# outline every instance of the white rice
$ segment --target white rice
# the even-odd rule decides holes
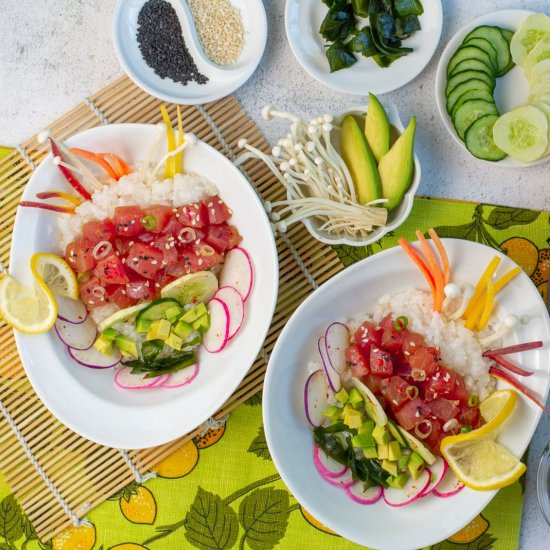
[[[99,190],[93,193],[91,201],[86,201],[76,208],[75,215],[59,216],[60,242],[61,251],[64,255],[67,244],[80,237],[82,225],[90,221],[112,218],[116,207],[136,205],[142,207],[161,205],[176,207],[199,201],[204,198],[218,193],[217,187],[209,180],[202,176],[195,174],[178,174],[173,179],[147,181],[144,172],[140,170],[123,177],[116,183],[105,185]]]
[[[462,375],[469,391],[478,396],[482,401],[495,387],[495,381],[489,374],[490,360],[482,357],[483,349],[474,332],[465,328],[463,320],[451,321],[445,317],[433,311],[433,299],[429,293],[417,289],[383,296],[379,301],[372,316],[373,322],[380,322],[387,314],[392,313],[393,317],[406,316],[408,320],[408,329],[422,335],[430,346],[439,347],[443,364]],[[364,318],[356,320],[351,326],[358,326],[363,322]]]

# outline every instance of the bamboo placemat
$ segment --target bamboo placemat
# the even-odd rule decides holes
[[[134,479],[143,480],[157,463],[200,432],[201,428],[169,444],[146,450],[125,451],[104,447],[84,439],[64,426],[52,416],[32,389],[21,364],[10,327],[1,324],[0,332],[0,468],[41,539],[46,541],[85,516],[87,511],[97,506]],[[332,248],[314,240],[299,223],[276,240],[280,265],[279,296],[273,321],[260,354],[234,394],[214,416],[214,421],[222,418],[261,389],[269,356],[279,333],[294,310],[315,288],[341,270],[343,266]],[[89,98],[49,126],[51,133],[62,140],[89,128],[112,123],[159,123],[161,102],[138,89],[128,78],[123,77]],[[232,160],[238,156],[238,139],[246,138],[251,145],[267,151],[269,146],[259,130],[233,96],[201,106],[189,106],[182,109],[185,129],[211,145]],[[0,161],[0,260],[8,267],[12,231],[16,209],[24,187],[47,151],[34,136]],[[278,200],[285,191],[261,161],[249,160],[242,167],[243,173],[264,200]],[[175,105],[168,105],[170,116],[175,121]]]

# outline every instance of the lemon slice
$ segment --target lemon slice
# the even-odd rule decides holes
[[[53,294],[77,300],[79,297],[79,292],[77,280],[74,272],[65,260],[58,256],[50,253],[35,253],[31,259],[31,270],[36,279],[42,280],[45,285],[50,289]]]
[[[507,389],[505,390],[498,390],[491,393],[479,406],[480,412],[484,420],[493,427],[501,425],[512,412],[517,402],[517,392]]]

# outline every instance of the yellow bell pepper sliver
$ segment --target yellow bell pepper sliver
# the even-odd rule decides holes
[[[184,142],[184,135],[182,119],[180,106],[178,104],[177,109],[178,135],[177,142],[177,148],[181,147]],[[183,161],[183,151],[180,151],[175,157],[175,169],[176,173],[184,174]]]
[[[494,305],[495,291],[495,286],[491,278],[487,282],[487,288],[483,312],[477,326],[477,328],[480,332],[486,325],[492,313]]]
[[[516,267],[511,270],[505,274],[494,283],[494,289],[495,295],[520,273],[522,271],[520,267]]]
[[[167,144],[168,152],[170,153],[174,151],[176,147],[176,144],[174,132],[168,113],[164,104],[161,108],[162,117],[167,129]],[[165,178],[173,178],[175,175],[175,158],[171,155],[166,162],[165,173]]]
[[[466,309],[463,315],[464,320],[465,319],[469,318],[477,304],[482,295],[485,291],[487,284],[487,280],[491,278],[496,270],[500,262],[500,257],[495,256],[488,265],[479,280],[476,286],[474,294],[470,300]]]

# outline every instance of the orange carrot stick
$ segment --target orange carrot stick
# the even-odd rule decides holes
[[[433,277],[430,271],[422,258],[410,243],[404,238],[399,238],[398,243],[420,270],[426,279],[429,285],[432,293],[435,293],[435,285]]]
[[[436,247],[441,258],[442,263],[443,267],[443,276],[445,285],[449,282],[450,278],[450,265],[447,253],[439,237],[434,229],[430,228],[428,232],[434,243]]]
[[[117,179],[132,172],[126,162],[119,156],[115,154],[111,153],[100,153],[99,155],[106,161],[110,164],[117,175]]]
[[[118,178],[115,172],[111,166],[107,161],[103,159],[101,155],[83,149],[77,148],[72,148],[68,150],[74,154],[90,161],[94,162],[100,166],[107,174],[111,178],[117,180]]]
[[[429,244],[423,234],[419,229],[416,233],[418,239],[423,253],[428,262],[428,266],[433,276],[435,285],[434,298],[434,308],[436,312],[441,312],[444,295],[444,289],[443,274],[435,256]]]

